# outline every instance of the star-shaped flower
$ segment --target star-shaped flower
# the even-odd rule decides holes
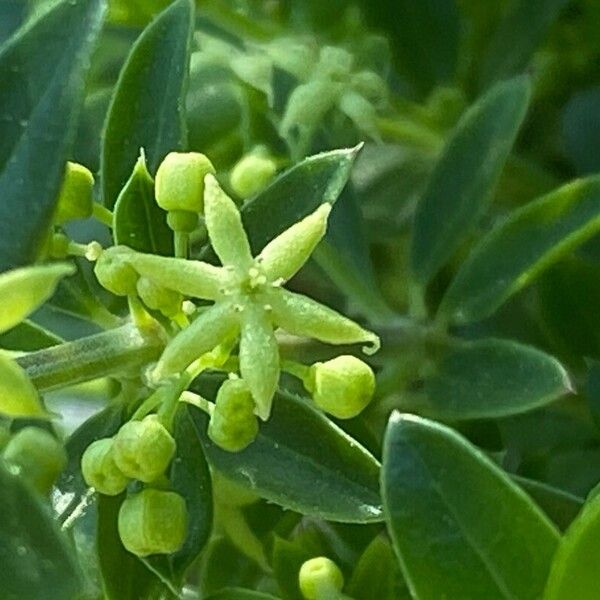
[[[158,284],[189,297],[215,301],[209,308],[200,308],[194,321],[169,342],[156,366],[155,375],[162,378],[182,371],[194,361],[224,341],[239,338],[239,371],[251,391],[256,407],[256,414],[265,421],[269,416],[280,373],[278,346],[274,330],[279,327],[292,334],[314,338],[323,342],[337,344],[368,343],[375,351],[379,345],[378,337],[346,317],[306,296],[289,291],[282,287],[305,263],[325,233],[331,206],[326,203],[270,241],[257,256],[253,257],[239,211],[234,201],[223,192],[214,176],[210,174],[205,178],[205,222],[212,246],[223,266],[219,267],[201,261],[162,257],[138,253],[118,246],[105,251],[104,260],[126,261],[140,276],[149,278]]]

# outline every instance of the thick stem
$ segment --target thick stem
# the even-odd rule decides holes
[[[38,351],[17,358],[18,364],[25,369],[33,384],[42,392],[96,379],[102,377],[127,373],[157,359],[164,348],[165,341],[158,330],[149,329],[142,332],[132,323],[91,336]]]

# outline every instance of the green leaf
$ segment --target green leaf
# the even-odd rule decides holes
[[[555,556],[543,600],[597,600],[600,587],[600,576],[597,566],[597,559],[600,554],[600,496],[594,495],[585,505],[580,514],[567,531],[560,544]]]
[[[81,577],[72,549],[38,496],[32,491],[22,479],[8,472],[2,463],[0,462],[0,546],[0,588],[3,598],[34,598],[38,600],[65,600],[77,597],[82,587]]]
[[[107,117],[101,160],[101,172],[103,199],[105,205],[112,209],[138,158],[141,147],[145,150],[150,172],[154,174],[161,161],[168,152],[183,149],[186,142],[184,107],[184,97],[188,76],[194,6],[191,0],[177,0],[155,19],[144,31],[133,47],[120,75]]]
[[[563,531],[570,525],[580,511],[584,502],[582,498],[560,489],[535,480],[513,475],[513,480],[521,486],[554,523]]]
[[[45,241],[51,221],[69,150],[74,137],[78,112],[83,99],[84,78],[89,66],[90,55],[101,24],[105,5],[104,0],[64,0],[39,19],[25,26],[0,48],[0,119],[2,123],[2,135],[0,139],[0,272],[33,262]]]
[[[270,594],[250,590],[241,588],[226,588],[216,593],[207,596],[205,600],[279,600],[277,597]]]
[[[25,370],[18,365],[15,361],[0,353],[0,414],[6,415],[10,417],[34,417],[47,418],[48,414],[41,403],[37,390],[29,379]]]
[[[423,288],[452,256],[465,236],[472,230],[491,199],[504,164],[514,143],[517,133],[524,118],[530,97],[530,84],[528,78],[520,77],[499,84],[479,99],[463,116],[456,127],[430,177],[429,181],[416,209],[411,252],[411,272],[416,283]]]
[[[525,68],[543,40],[551,26],[558,17],[562,8],[568,4],[568,0],[518,0],[511,4],[510,8],[501,21],[490,39],[482,59],[480,77],[480,87],[485,88],[490,84],[517,74]]]
[[[115,244],[125,245],[137,251],[167,256],[173,255],[173,234],[166,223],[166,213],[157,204],[154,197],[154,182],[147,169],[144,152],[135,164],[132,174],[120,193],[114,208],[114,226],[113,233]]]
[[[568,184],[512,212],[508,219],[485,236],[472,252],[459,271],[442,301],[440,316],[456,323],[464,323],[484,318],[490,315],[511,296],[526,286],[548,267],[600,230],[600,177],[591,177]]]
[[[429,364],[419,392],[415,396],[415,402],[411,407],[428,416],[444,420],[458,420],[484,418],[497,418],[525,412],[549,403],[572,390],[567,372],[556,359],[535,348],[510,341],[490,338],[473,341],[452,340],[445,348],[440,348]]]
[[[304,514],[317,516],[332,521],[363,523],[382,520],[378,489],[379,463],[371,454],[326,418],[301,400],[285,392],[278,392],[275,397],[272,414],[268,421],[262,424],[257,439],[244,450],[235,454],[217,448],[207,436],[208,417],[196,408],[191,411],[210,464],[228,478],[255,492],[270,501]]]
[[[188,532],[183,547],[176,553],[167,557],[151,557],[144,560],[163,578],[169,581],[177,588],[182,584],[185,572],[198,556],[206,544],[211,534],[213,505],[211,475],[204,455],[204,451],[190,412],[193,408],[188,405],[181,405],[177,412],[174,425],[173,434],[177,444],[177,449],[169,473],[170,488],[185,499],[188,512]]]
[[[284,539],[275,534],[273,544],[271,564],[276,582],[285,600],[303,600],[303,596],[299,588],[298,575],[301,567],[304,562],[314,557],[311,551],[310,551],[295,540],[291,541]]]
[[[29,320],[25,320],[11,330],[0,335],[0,347],[7,350],[16,351],[29,352],[53,346],[59,344],[64,340],[50,331]]]
[[[0,314],[0,333],[7,331],[21,322],[53,295],[59,282],[63,277],[73,274],[74,268],[70,265],[62,263],[52,265],[24,267],[5,272],[0,275],[0,298],[2,298],[2,310]]]
[[[558,534],[553,525],[520,488],[499,468],[482,453],[454,431],[442,425],[410,415],[396,413],[391,416],[385,438],[382,477],[382,492],[388,527],[406,579],[414,597],[424,600],[441,598],[534,600],[540,597],[549,571],[552,557],[558,543]]]
[[[162,598],[157,591],[164,588],[159,579],[134,555],[128,552],[123,546],[120,539],[117,527],[118,512],[125,497],[125,493],[114,497],[98,495],[97,544],[97,551],[104,584],[104,592],[107,600],[138,600],[142,598]]]

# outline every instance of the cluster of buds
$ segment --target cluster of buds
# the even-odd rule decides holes
[[[84,480],[99,493],[111,496],[122,494],[133,479],[146,485],[142,491],[130,494],[121,505],[118,522],[119,535],[126,549],[139,556],[174,553],[184,542],[186,531],[187,512],[184,499],[174,492],[152,487],[157,484],[162,488],[163,478],[175,454],[176,444],[172,436],[156,415],[150,415],[141,420],[133,420],[123,425],[114,437],[100,439],[92,443],[83,454],[81,464]]]

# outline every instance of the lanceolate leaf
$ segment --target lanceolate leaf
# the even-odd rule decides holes
[[[36,257],[46,238],[62,178],[67,155],[75,134],[75,127],[84,88],[84,77],[88,69],[90,54],[101,24],[105,4],[104,0],[63,0],[42,17],[17,32],[0,50],[0,121],[3,125],[0,140],[0,272],[32,262]]]
[[[173,254],[173,234],[166,222],[166,213],[157,204],[154,197],[154,181],[148,172],[144,153],[141,154],[129,179],[120,193],[114,209],[114,226],[113,233],[115,244],[125,245],[137,251],[168,256]]]
[[[192,409],[192,414],[208,458],[213,467],[235,482],[286,508],[334,521],[362,523],[382,520],[378,488],[379,464],[373,456],[335,425],[302,401],[287,393],[279,392],[275,397],[272,414],[268,421],[262,424],[258,438],[244,450],[235,454],[217,448],[207,437],[208,417],[196,408]]]
[[[36,389],[31,382],[23,368],[18,365],[15,361],[0,352],[0,415],[12,417],[47,417],[48,415],[41,403]]]
[[[488,338],[475,341],[453,341],[433,358],[433,362],[423,380],[421,393],[416,395],[414,407],[419,412],[437,419],[456,420],[482,418],[496,418],[521,413],[544,405],[571,391],[571,385],[566,371],[556,359],[533,347],[506,340]]]
[[[41,600],[63,600],[78,597],[82,587],[81,577],[72,548],[49,513],[33,490],[29,488],[23,479],[8,472],[0,462],[0,559],[0,586],[3,598],[33,598]]]
[[[492,196],[501,172],[525,115],[530,96],[530,84],[528,78],[520,77],[497,85],[474,104],[460,120],[433,172],[416,210],[411,253],[411,273],[418,286],[424,286],[452,256],[465,236],[472,230]]]
[[[133,47],[120,76],[107,118],[101,160],[101,174],[104,203],[112,209],[122,188],[127,181],[139,155],[141,147],[145,150],[150,172],[155,175],[157,167],[168,152],[184,148],[186,137],[184,119],[184,96],[187,84],[194,6],[191,0],[177,0],[154,20],[142,34]]]
[[[592,177],[571,183],[513,212],[508,219],[485,236],[462,266],[444,297],[440,311],[442,318],[448,318],[457,324],[478,320],[490,315],[511,296],[527,285],[544,270],[600,230],[600,177]]]
[[[540,598],[558,542],[558,534],[555,528],[523,491],[499,468],[466,440],[449,428],[414,416],[394,413],[390,420],[385,438],[382,477],[382,492],[388,527],[406,579],[413,596],[422,600],[445,598],[500,600],[534,600]]]
[[[596,600],[600,589],[600,574],[596,566],[596,560],[600,553],[600,496],[596,495],[590,498],[577,518],[565,534],[556,553],[548,582],[544,600]]]

